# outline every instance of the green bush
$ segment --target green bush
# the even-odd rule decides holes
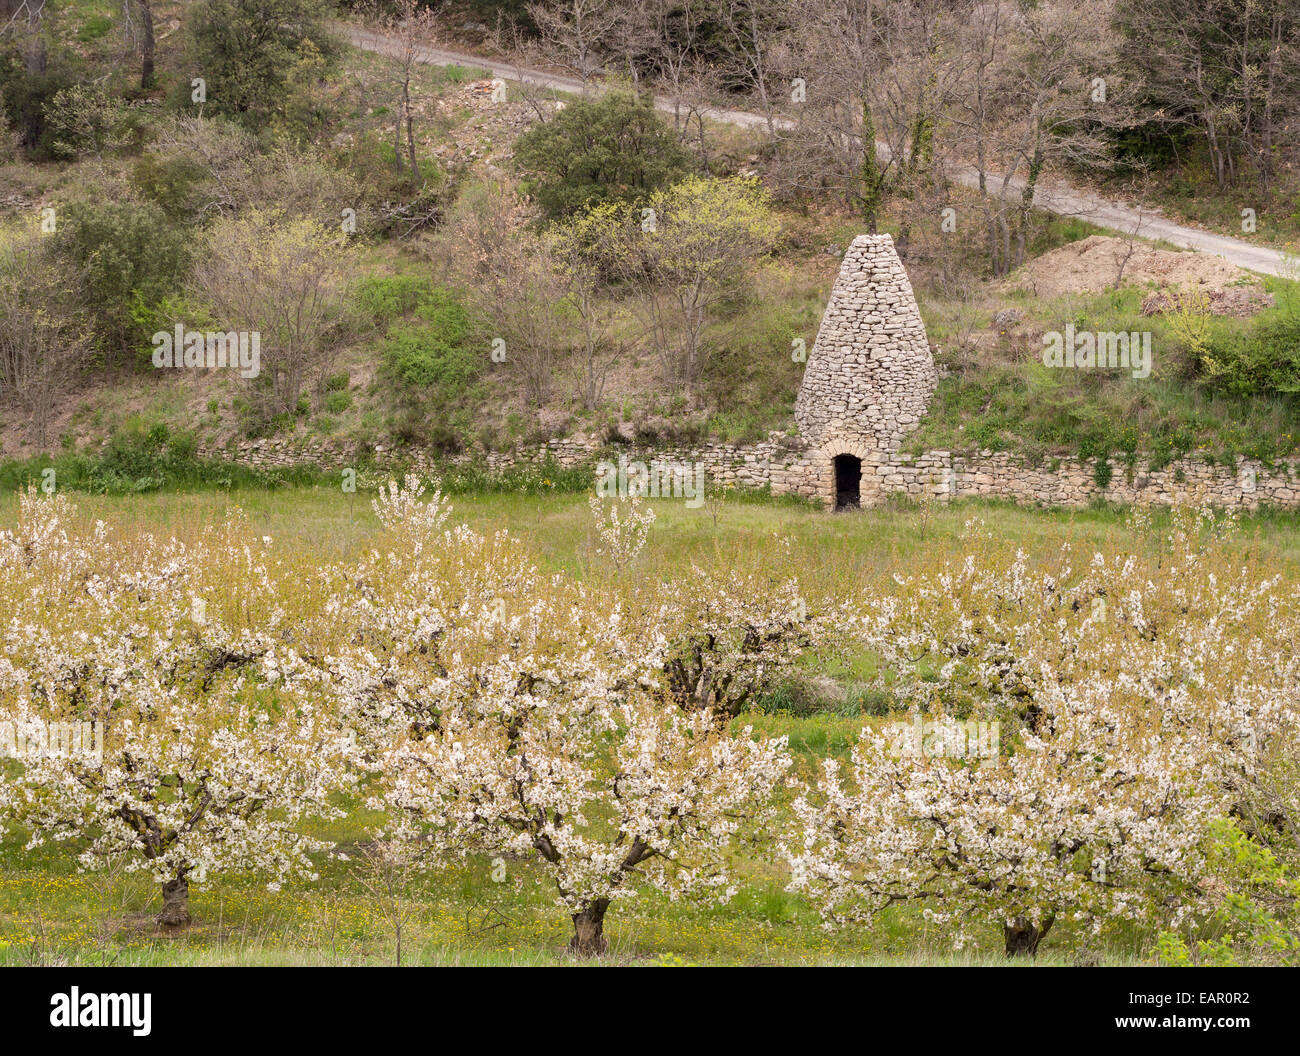
[[[550,120],[525,132],[516,142],[515,162],[526,175],[524,186],[550,218],[572,215],[591,205],[609,201],[632,202],[675,181],[687,172],[691,161],[671,127],[660,117],[649,98],[615,90],[595,99],[571,102]]]
[[[1246,330],[1233,320],[1215,320],[1208,332],[1205,348],[1199,352],[1197,367],[1201,382],[1213,391],[1237,398],[1286,396],[1293,397],[1300,393],[1300,285],[1285,283],[1274,287],[1275,306],[1259,314]]]
[[[114,24],[113,19],[103,15],[93,15],[86,20],[77,31],[76,38],[79,42],[90,43],[103,37],[112,31]]]
[[[1110,483],[1113,477],[1113,468],[1108,459],[1101,457],[1096,460],[1094,467],[1094,480],[1098,488],[1104,490]]]
[[[339,414],[349,409],[352,405],[351,395],[346,391],[333,391],[327,393],[324,403],[325,410],[331,414]]]
[[[134,163],[129,175],[130,184],[140,196],[158,205],[169,218],[177,221],[190,222],[198,217],[201,206],[200,187],[209,177],[207,169],[199,162],[185,155],[172,156],[147,153]]]
[[[461,390],[479,374],[481,357],[469,351],[470,317],[464,305],[448,290],[426,286],[411,298],[416,322],[393,326],[382,349],[382,365],[387,373],[405,385],[418,388],[436,386],[453,392]]]
[[[10,492],[42,479],[44,469],[54,468],[58,489],[117,495],[179,489],[237,485],[273,487],[289,483],[308,483],[317,480],[319,472],[300,466],[289,470],[269,471],[197,457],[197,438],[189,431],[175,432],[164,423],[148,423],[136,417],[114,432],[98,451],[87,455],[64,451],[52,459],[43,456],[0,463],[0,489]]]
[[[499,471],[492,471],[479,464],[448,463],[437,470],[443,490],[449,494],[470,494],[509,493],[531,495],[556,494],[580,494],[590,490],[594,468],[590,465],[559,466],[549,454],[540,464],[518,464]]]
[[[402,325],[394,328],[382,347],[382,365],[385,372],[406,387],[416,390],[436,389],[449,396],[462,395],[481,372],[481,354],[466,347],[463,341],[463,332],[457,328],[425,323],[413,325]]]
[[[137,123],[134,115],[117,96],[113,95],[101,84],[77,84],[57,91],[46,107],[45,115],[49,131],[50,152],[55,158],[70,159],[85,155],[100,155],[107,151],[126,146],[136,129]]]
[[[418,275],[405,274],[401,275],[367,275],[356,283],[355,295],[359,309],[374,325],[383,326],[414,311],[431,295],[432,285],[429,279]]]
[[[228,115],[255,129],[267,125],[276,115],[282,115],[299,87],[293,82],[305,65],[314,68],[319,61],[324,69],[339,51],[329,26],[335,6],[327,0],[200,0],[187,11],[191,67],[206,81],[206,112]],[[187,79],[184,99],[190,99]]]
[[[1295,841],[1283,830],[1248,834],[1237,820],[1225,818],[1214,823],[1208,846],[1208,875],[1215,878],[1217,890],[1225,892],[1205,930],[1209,936],[1189,941],[1179,932],[1162,932],[1157,942],[1160,962],[1174,966],[1202,966],[1235,967],[1243,964],[1300,966],[1300,876],[1295,872]]]
[[[187,236],[172,226],[160,206],[147,203],[82,200],[66,206],[59,215],[54,250],[73,267],[79,278],[79,299],[95,323],[97,348],[104,355],[124,354],[145,341],[156,326],[154,311],[185,282],[191,260]]]
[[[380,376],[392,386],[396,415],[392,428],[399,439],[453,451],[463,447],[462,435],[469,430],[468,410],[475,397],[475,385],[483,369],[484,354],[473,346],[472,323],[468,310],[449,290],[428,286],[415,298],[411,321],[392,325],[380,349]]]
[[[54,65],[42,73],[28,73],[21,51],[12,45],[0,58],[0,104],[9,123],[19,134],[20,144],[39,160],[51,158],[53,136],[47,120],[47,111],[58,93],[72,84],[67,72]]]

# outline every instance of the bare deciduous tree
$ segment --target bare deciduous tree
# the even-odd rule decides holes
[[[123,30],[129,53],[139,49],[141,64],[140,88],[143,92],[152,89],[155,83],[156,40],[154,27],[153,0],[122,0]],[[137,14],[139,24],[137,28]]]
[[[375,899],[382,917],[393,930],[395,946],[394,962],[397,967],[402,965],[407,926],[415,914],[417,903],[410,890],[420,874],[420,846],[418,841],[387,838],[382,838],[363,845],[356,875],[362,885]]]
[[[947,0],[910,0],[898,4],[880,0],[815,0],[799,9],[787,30],[789,45],[780,52],[786,77],[804,80],[804,96],[787,107],[792,127],[779,133],[778,177],[789,193],[805,196],[824,190],[834,191],[874,232],[882,204],[891,190],[908,197],[943,186],[938,130],[959,86],[962,63],[948,26],[965,5]]]
[[[1300,116],[1300,10],[1292,0],[1152,0],[1135,3],[1121,3],[1119,17],[1129,39],[1128,54],[1140,62],[1154,101],[1161,107],[1149,117],[1171,129],[1186,125],[1197,129],[1203,138],[1218,187],[1224,189],[1238,182],[1243,160],[1254,168],[1262,189],[1267,192],[1277,164],[1276,155],[1291,121]]]
[[[541,53],[580,80],[585,92],[591,79],[616,52],[619,28],[627,17],[627,9],[617,0],[565,0],[552,4],[532,3],[526,8],[538,31]]]
[[[276,411],[293,410],[305,383],[322,381],[344,336],[344,310],[351,265],[340,236],[309,219],[292,219],[277,211],[250,210],[237,217],[220,220],[212,228],[207,249],[195,270],[196,289],[211,301],[223,330],[252,330],[261,334],[261,370],[271,372],[273,398]]]
[[[1082,7],[1063,0],[1046,0],[1033,7],[997,2],[979,5],[962,25],[959,44],[970,61],[949,120],[970,154],[976,171],[990,265],[995,274],[1006,274],[1024,260],[1032,221],[1032,207],[1040,179],[1050,168],[1066,163],[1077,166],[1099,165],[1110,157],[1106,129],[1124,126],[1132,119],[1119,66],[1119,39],[1113,27],[1114,0],[1100,0]]]
[[[417,181],[422,178],[416,150],[411,85],[414,68],[419,61],[421,49],[430,46],[436,41],[439,29],[437,11],[420,0],[395,0],[393,10],[381,16],[379,20],[384,32],[398,43],[393,56],[397,64],[399,84],[394,132],[395,163],[399,172],[405,171],[404,154],[413,179]]]
[[[658,84],[672,102],[674,125],[683,143],[694,140],[703,165],[707,167],[709,155],[705,117],[709,100],[718,93],[718,70],[706,60],[702,52],[709,19],[714,11],[714,0],[648,0],[640,9],[644,14],[648,41],[645,52]]]
[[[601,210],[580,214],[557,229],[551,239],[552,254],[562,282],[563,304],[570,309],[575,321],[581,362],[579,394],[586,409],[594,409],[602,397],[608,374],[622,354],[622,346],[611,352],[610,333],[612,322],[609,306],[600,299],[604,275],[600,241],[604,224]]]
[[[490,329],[484,339],[504,341],[504,366],[518,375],[529,399],[540,406],[550,393],[559,357],[569,341],[563,306],[567,281],[556,260],[550,238],[525,225],[532,215],[516,201],[512,188],[494,184],[471,196],[458,213],[449,219],[437,244],[449,271],[471,299],[479,319]]]
[[[33,228],[22,228],[0,234],[0,396],[10,397],[28,414],[29,436],[35,444],[43,447],[48,441],[48,426],[53,407],[70,382],[77,364],[89,349],[88,331],[71,301],[71,285],[46,247],[45,239]]]

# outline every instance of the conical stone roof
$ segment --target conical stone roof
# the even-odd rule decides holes
[[[926,333],[907,274],[888,234],[855,237],[844,258],[807,365],[794,412],[801,434],[814,446],[850,444],[852,448],[892,453],[920,421],[938,380]]]

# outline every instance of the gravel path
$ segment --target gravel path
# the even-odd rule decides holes
[[[1275,275],[1287,273],[1286,263],[1279,251],[1237,239],[1177,224],[1148,210],[1140,211],[1137,207],[1098,198],[1057,181],[1045,185],[1041,180],[1035,194],[1035,206],[1060,215],[1078,217],[1107,229],[1125,234],[1135,233],[1147,239],[1160,239],[1179,247],[1217,255],[1238,266],[1258,272]],[[582,92],[581,82],[576,78],[529,69],[467,53],[434,48],[420,48],[417,54],[418,62],[442,66],[455,65],[489,71],[491,76],[574,93]],[[364,50],[393,55],[401,49],[399,43],[381,33],[348,26],[343,28],[352,44]],[[708,115],[717,120],[743,127],[763,128],[767,122],[761,115],[737,109],[711,109]],[[961,167],[949,173],[956,182],[968,187],[978,187],[978,176],[972,167]],[[1008,182],[1007,195],[1017,197],[1023,192],[1024,180],[1014,177]],[[673,103],[662,96],[655,101],[658,108],[672,113]],[[1001,177],[989,174],[989,183],[1001,186]]]

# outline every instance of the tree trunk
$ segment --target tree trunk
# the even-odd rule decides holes
[[[1035,926],[1026,918],[1022,917],[1004,925],[1005,953],[1007,957],[1026,956],[1035,957],[1040,943],[1052,927],[1054,917],[1048,916],[1039,928]]]
[[[413,116],[409,91],[410,71],[408,67],[403,86],[402,113],[405,120],[407,145],[412,178],[417,181],[421,178],[418,165],[413,133]]]
[[[155,38],[151,0],[140,0],[139,4],[142,24],[141,41],[141,90],[147,91],[153,88],[155,77]]]
[[[608,946],[603,933],[603,919],[609,905],[609,899],[598,899],[591,902],[580,912],[572,915],[575,933],[568,947],[569,951],[581,957],[601,956],[607,951]]]
[[[163,884],[162,891],[163,903],[162,910],[157,919],[160,924],[170,927],[181,927],[192,923],[188,905],[188,881],[183,875]]]
[[[421,179],[413,133],[413,118],[408,101],[407,108],[406,123],[408,151],[411,170],[413,177],[417,182]]]
[[[44,2],[28,4],[28,38],[26,42],[24,55],[25,69],[29,76],[37,76],[46,73],[48,58],[47,48],[43,35],[43,18]]]
[[[876,151],[874,115],[871,110],[868,89],[864,86],[862,90],[861,106],[862,126],[862,160],[860,170],[860,177],[863,186],[862,212],[870,234],[877,234],[879,214],[883,196],[883,178]]]
[[[399,100],[395,125],[394,143],[395,161],[396,170],[400,174],[404,172],[404,155],[402,141],[402,137],[404,110],[401,101]]]

